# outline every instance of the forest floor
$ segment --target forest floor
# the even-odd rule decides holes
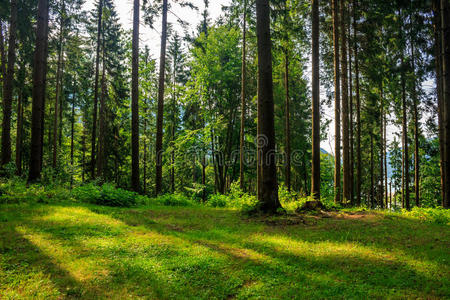
[[[75,204],[24,204],[20,205],[0,205],[0,299],[38,299],[123,299],[128,298],[169,299],[300,298],[304,299],[343,298],[416,298],[427,299],[450,298],[450,231],[448,226],[423,222],[399,214],[371,211],[360,212],[352,211],[313,215],[270,217],[247,217],[234,210],[200,207],[188,208],[155,206],[125,209]]]

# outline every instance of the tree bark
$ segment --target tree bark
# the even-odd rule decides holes
[[[58,125],[59,105],[61,89],[60,83],[62,80],[62,72],[63,46],[63,38],[64,40],[63,33],[64,19],[63,13],[64,15],[64,0],[61,0],[60,24],[59,37],[58,52],[57,71],[56,76],[55,107],[53,125],[53,146],[52,167],[55,169],[57,165],[57,139],[59,126]]]
[[[105,40],[103,37],[102,58],[103,62],[102,63],[102,74],[101,87],[99,119],[99,131],[98,150],[96,162],[97,166],[97,176],[101,181],[105,180],[104,176],[105,156],[105,146],[106,148],[105,142],[106,142],[105,138],[106,130],[106,105],[105,100],[107,91],[105,57]]]
[[[156,130],[156,171],[155,190],[155,194],[158,195],[162,192],[162,156],[163,152],[162,148],[163,138],[163,124],[164,102],[164,95],[165,73],[166,50],[167,32],[167,22],[168,0],[163,0],[162,17],[161,47],[160,58],[159,82],[158,97],[157,119]]]
[[[347,0],[341,0],[340,4],[341,20],[341,43],[342,47],[341,56],[341,69],[342,79],[341,83],[342,99],[342,140],[343,144],[342,148],[343,156],[343,202],[346,203],[350,200],[350,186],[349,142],[349,113],[348,109],[349,103],[348,98],[348,80],[347,57],[347,37],[346,26],[347,16],[346,12],[347,8]]]
[[[47,0],[39,0],[38,5],[38,14],[36,36],[36,45],[34,54],[33,75],[33,82],[31,134],[31,143],[30,162],[28,182],[35,182],[40,178],[42,158],[43,120],[44,113],[47,62],[48,32],[49,4]]]
[[[3,84],[6,72],[6,63],[5,44],[5,37],[3,31],[3,23],[4,22],[0,21],[0,57],[1,61],[0,63],[0,67],[2,86],[2,92],[3,90]]]
[[[258,120],[259,125],[258,146],[258,151],[260,155],[259,167],[261,174],[259,179],[261,180],[258,184],[259,189],[258,198],[261,210],[267,213],[275,213],[281,206],[278,197],[278,187],[276,170],[275,151],[274,105],[273,92],[272,65],[272,55],[271,51],[272,47],[270,33],[270,8],[268,0],[256,0],[257,26],[256,24],[257,36],[258,62]]]
[[[401,63],[402,67],[401,75],[402,95],[402,111],[403,115],[402,120],[402,132],[404,144],[403,154],[404,166],[404,174],[403,178],[404,186],[403,194],[404,202],[406,209],[410,210],[409,183],[409,165],[408,142],[408,138],[407,117],[407,113],[406,90],[405,67],[404,65],[403,50],[402,51]]]
[[[354,0],[354,5],[353,12],[354,16],[353,20],[354,48],[355,70],[355,85],[356,107],[356,124],[357,128],[356,145],[356,156],[357,160],[356,173],[356,205],[361,205],[361,182],[362,172],[361,149],[361,106],[360,95],[359,72],[358,52],[357,41],[357,36],[356,13],[357,2],[358,1]]]
[[[95,178],[96,155],[97,139],[97,122],[98,100],[99,70],[100,56],[101,42],[102,24],[103,4],[103,0],[99,0],[99,4],[97,26],[97,37],[96,60],[95,70],[94,91],[93,116],[92,130],[91,151],[91,174],[92,178]]]
[[[418,208],[420,205],[420,170],[419,141],[419,135],[420,127],[419,123],[418,106],[418,100],[416,87],[415,70],[414,44],[411,39],[411,60],[413,76],[412,96],[413,104],[414,133],[414,181],[415,199],[415,203]]]
[[[349,141],[349,174],[350,204],[354,206],[354,150],[353,145],[354,137],[353,139],[354,134],[353,127],[353,84],[352,79],[353,81],[352,74],[352,56],[351,33],[351,15],[349,10],[348,34],[348,53],[349,85]]]
[[[71,140],[70,155],[71,169],[72,167],[71,174],[71,178],[70,185],[72,189],[73,184],[74,158],[74,134],[75,112],[75,103],[76,99],[75,98],[76,90],[74,90],[73,95],[72,102],[71,121]]]
[[[291,144],[290,121],[290,101],[289,96],[290,98],[289,91],[289,62],[288,51],[289,50],[285,49],[285,56],[284,67],[285,71],[284,73],[285,79],[284,77],[285,85],[285,148],[286,146],[285,153],[286,157],[285,174],[285,179],[287,188],[290,193],[291,189]]]
[[[22,146],[23,124],[23,115],[24,111],[23,106],[23,90],[21,89],[18,96],[17,110],[16,143],[16,155],[15,159],[17,172],[17,175],[22,175]]]
[[[335,203],[340,203],[341,201],[341,134],[340,117],[341,113],[340,96],[340,68],[339,45],[339,29],[340,25],[339,23],[340,19],[339,14],[339,0],[332,0],[333,20],[333,30],[334,52],[334,68],[335,108],[335,162],[334,185],[334,199]]]
[[[320,100],[319,67],[319,0],[312,0],[312,158],[311,193],[316,200],[320,200]]]
[[[375,208],[374,193],[374,151],[373,138],[373,134],[374,133],[370,132],[370,183],[371,181],[370,188],[370,204],[371,208]]]
[[[241,115],[240,138],[240,187],[243,192],[245,189],[245,182],[244,173],[245,169],[244,162],[244,157],[245,135],[245,127],[246,105],[246,43],[247,27],[246,29],[247,21],[247,0],[244,0],[243,26],[242,54],[241,85]]]
[[[441,23],[440,0],[433,0],[433,7],[434,17],[433,21],[434,25],[435,51],[436,82],[437,90],[438,114],[438,121],[440,156],[441,189],[442,205],[444,205],[445,193],[444,185],[445,181],[445,169],[443,168],[444,152],[444,131],[443,122],[444,124],[443,115],[443,93],[442,70],[442,54]]]
[[[131,183],[133,191],[140,193],[139,159],[139,24],[140,0],[134,0],[133,17],[133,27],[132,50],[132,120],[132,174]]]
[[[441,0],[441,23],[442,33],[441,37],[442,39],[441,43],[442,49],[442,63],[443,91],[444,89],[443,98],[443,115],[444,125],[443,123],[444,131],[444,155],[443,166],[446,175],[444,185],[445,193],[443,201],[443,207],[450,208],[450,23],[450,4],[445,0]]]
[[[1,150],[2,150],[1,163],[2,167],[11,161],[11,124],[12,102],[14,72],[14,68],[16,57],[16,47],[17,25],[17,0],[11,0],[10,26],[9,27],[8,57],[7,69],[3,84],[3,110]]]
[[[379,195],[378,200],[380,207],[380,208],[384,208],[384,184],[383,186],[384,178],[384,131],[383,127],[384,105],[383,96],[384,98],[383,91],[383,84],[381,81],[380,90],[380,150],[379,154],[380,158],[380,170],[379,185],[380,191]]]

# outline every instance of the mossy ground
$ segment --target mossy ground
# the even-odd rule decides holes
[[[355,299],[378,298],[420,298],[425,299],[450,298],[450,233],[448,225],[433,224],[400,214],[370,211],[366,212],[337,212],[321,215],[262,217],[245,217],[235,210],[198,207],[189,208],[154,206],[126,209],[74,204],[0,205],[0,299],[61,299],[65,298],[108,299],[142,298],[147,299],[177,299],[288,298],[311,299],[336,298]]]

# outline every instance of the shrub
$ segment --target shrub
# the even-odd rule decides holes
[[[194,205],[194,201],[185,195],[181,194],[166,194],[158,197],[154,199],[153,200],[162,205],[167,206],[190,206]]]
[[[137,200],[138,196],[136,193],[119,188],[116,188],[114,185],[107,183],[100,186],[91,183],[84,185],[80,186],[72,190],[72,196],[77,200],[81,202],[94,204],[106,206],[119,207],[131,207],[137,205]]]
[[[410,211],[403,210],[403,213],[407,215],[418,219],[424,222],[428,222],[438,224],[444,225],[450,223],[450,211],[442,208],[423,208],[415,207]]]

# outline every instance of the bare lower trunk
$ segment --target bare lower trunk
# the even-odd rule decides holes
[[[383,120],[384,112],[383,89],[383,85],[381,82],[380,91],[380,150],[379,154],[380,158],[380,167],[379,188],[380,192],[379,195],[378,200],[380,207],[380,208],[384,208],[384,187],[383,183],[384,179],[384,137]]]
[[[3,84],[3,113],[2,128],[1,151],[1,165],[3,166],[7,164],[11,161],[11,121],[13,90],[14,68],[16,57],[16,47],[17,25],[17,0],[11,0],[11,9],[9,31],[8,56],[8,61],[6,73]]]
[[[243,28],[242,53],[241,86],[241,116],[240,139],[240,187],[243,192],[245,190],[244,165],[244,153],[245,133],[246,99],[246,38],[247,30],[246,26],[247,18],[247,0],[244,0]]]
[[[258,152],[260,152],[260,161],[258,161],[259,169],[261,173],[260,176],[258,199],[260,203],[260,207],[262,211],[274,214],[281,205],[278,198],[278,187],[276,169],[276,162],[273,154],[275,149],[274,107],[273,91],[272,68],[272,61],[270,29],[270,8],[268,0],[256,0],[257,26],[258,70],[258,123],[259,127],[258,144]]]
[[[347,8],[347,0],[341,0],[340,4],[341,22],[341,30],[340,34],[341,36],[341,44],[342,48],[341,53],[341,69],[342,79],[341,83],[342,99],[342,140],[343,144],[342,148],[343,156],[343,202],[346,203],[350,200],[350,180],[349,147],[349,113],[348,106],[349,108],[348,91],[348,80],[347,57],[347,33],[346,26],[347,16],[346,12]]]
[[[131,184],[134,192],[140,192],[139,160],[139,11],[140,9],[139,0],[134,0],[133,19],[133,27],[132,50],[132,120],[132,169]]]
[[[356,156],[357,160],[356,173],[356,204],[359,205],[361,204],[361,179],[362,175],[361,142],[361,104],[360,97],[359,74],[358,49],[357,44],[357,38],[356,15],[356,0],[354,0],[354,6],[353,11],[354,17],[353,21],[354,35],[354,46],[355,68],[355,79],[356,113],[356,124],[357,128],[356,145]]]
[[[341,134],[340,117],[341,113],[340,96],[340,68],[339,45],[339,19],[340,21],[339,14],[338,0],[332,0],[333,18],[333,30],[334,52],[334,68],[335,108],[335,162],[334,185],[334,199],[335,203],[340,203],[341,199]]]
[[[319,0],[312,0],[312,161],[311,184],[311,193],[316,200],[320,200],[320,96],[319,73]]]
[[[285,179],[287,188],[290,193],[291,190],[291,150],[290,127],[290,110],[289,87],[289,63],[288,52],[286,48],[285,50],[285,90],[285,153],[286,157],[285,174]]]
[[[94,92],[93,115],[92,127],[91,154],[91,177],[94,178],[95,176],[96,157],[97,137],[97,123],[98,101],[98,96],[99,74],[100,53],[101,45],[102,22],[103,4],[103,0],[99,0],[98,20],[97,29],[97,37],[96,58],[94,88]]]
[[[47,56],[48,34],[48,17],[49,9],[48,0],[39,0],[38,5],[38,14],[36,36],[36,45],[34,54],[33,75],[33,95],[32,110],[31,133],[31,143],[29,175],[28,180],[30,182],[36,181],[40,178],[42,158],[43,120],[45,105],[45,93]]]
[[[17,107],[17,118],[16,139],[16,155],[15,159],[17,172],[17,175],[22,175],[22,145],[23,123],[23,115],[24,111],[23,106],[23,92],[22,88],[19,92]]]
[[[406,90],[406,84],[403,56],[402,52],[402,60],[401,58],[402,64],[401,80],[402,88],[402,109],[403,113],[402,124],[402,129],[404,145],[403,153],[404,167],[404,192],[403,190],[404,198],[404,202],[406,209],[410,210],[409,183],[409,165],[408,142],[408,138],[407,133],[408,135],[407,120],[407,113]]]
[[[161,43],[160,62],[159,77],[158,100],[157,116],[156,133],[156,168],[155,191],[156,195],[160,194],[162,190],[162,156],[163,152],[162,148],[163,136],[163,124],[164,102],[165,69],[166,53],[167,29],[167,17],[168,5],[167,0],[163,0],[162,22]]]

